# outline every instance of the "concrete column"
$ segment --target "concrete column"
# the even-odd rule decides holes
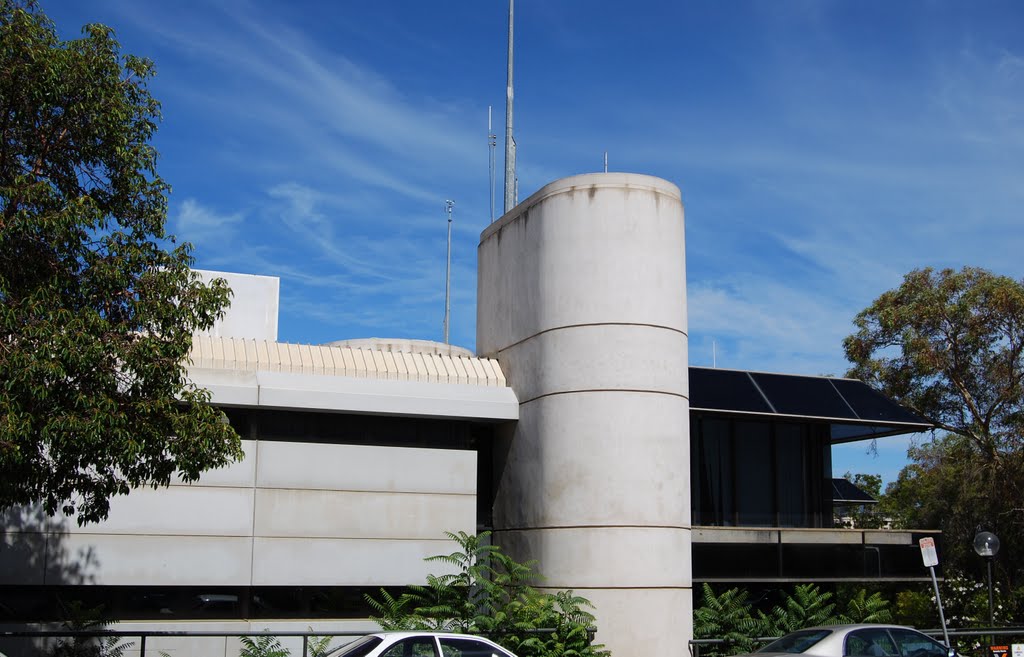
[[[547,185],[483,232],[479,249],[477,346],[479,354],[497,358],[522,405],[514,432],[495,449],[495,540],[519,559],[538,559],[546,588],[574,590],[596,604],[600,640],[617,655],[676,653],[692,635],[687,338],[683,208],[678,187],[656,177],[620,173],[576,175]]]

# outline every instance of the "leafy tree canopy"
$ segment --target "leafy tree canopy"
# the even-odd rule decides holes
[[[884,293],[854,319],[858,331],[844,340],[845,354],[853,366],[848,374],[866,382],[935,423],[940,429],[969,438],[986,457],[995,462],[1005,451],[1019,449],[1024,432],[1024,283],[977,268],[935,271],[927,268],[910,272],[898,288]]]
[[[151,61],[122,53],[111,29],[100,25],[86,25],[81,39],[61,42],[52,23],[32,0],[0,0],[0,375],[0,508],[42,501],[47,513],[77,514],[80,524],[105,518],[111,497],[142,485],[167,485],[175,471],[188,481],[241,455],[238,437],[208,403],[208,394],[188,382],[183,366],[195,331],[210,327],[226,306],[230,292],[223,280],[204,285],[191,270],[190,244],[177,246],[165,231],[168,185],[156,174],[157,153],[150,143],[160,117],[159,106],[146,87],[154,71]]]
[[[944,565],[969,572],[983,566],[970,547],[973,535],[980,526],[990,529],[1002,537],[1004,548],[995,564],[1007,586],[1020,581],[1024,568],[1016,566],[1015,549],[1024,539],[1024,328],[1024,283],[970,266],[959,271],[922,269],[908,273],[899,287],[885,293],[854,319],[858,331],[844,340],[846,355],[853,365],[848,375],[860,378],[931,421],[940,429],[933,441],[913,446],[908,454],[912,462],[887,489],[882,511],[898,526],[943,529],[942,557]]]

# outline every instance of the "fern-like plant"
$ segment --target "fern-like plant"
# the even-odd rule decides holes
[[[279,640],[275,637],[267,635],[261,635],[254,637],[241,637],[239,642],[243,645],[238,657],[290,657],[290,651],[282,646]]]
[[[329,652],[332,636],[316,636],[312,635],[307,638],[307,646],[309,657],[325,657]],[[312,632],[312,627],[307,628]]]
[[[860,589],[851,596],[848,601],[845,616],[848,621],[854,623],[887,623],[892,622],[893,616],[892,612],[889,608],[889,601],[884,598],[881,593],[877,591],[869,595],[865,589]]]
[[[446,535],[458,545],[458,550],[449,554],[428,557],[426,561],[446,564],[450,571],[441,575],[429,575],[425,584],[412,586],[397,597],[382,589],[377,597],[365,596],[376,615],[372,618],[386,630],[434,629],[487,635],[521,657],[596,657],[604,654],[600,646],[593,645],[591,631],[595,617],[584,609],[591,606],[586,599],[568,592],[553,594],[539,593],[532,585],[540,577],[534,570],[535,562],[519,563],[489,542],[489,531],[473,536],[460,531]],[[543,629],[551,629],[551,633],[537,633]]]
[[[702,647],[701,654],[722,656],[753,652],[755,645],[754,639],[763,632],[763,624],[752,616],[752,606],[748,600],[748,591],[737,588],[731,588],[717,595],[709,584],[705,583],[702,588],[701,606],[694,610],[694,639],[725,639],[725,644]]]
[[[758,619],[766,636],[780,636],[805,627],[843,623],[848,620],[845,616],[834,614],[836,604],[831,601],[833,595],[829,592],[824,592],[815,584],[801,584],[795,586],[792,594],[787,594],[783,604],[775,606],[768,614],[758,611]]]
[[[49,657],[122,657],[125,651],[132,646],[133,642],[123,642],[120,637],[87,637],[73,636],[68,638],[62,638],[49,652]],[[62,623],[64,628],[74,632],[99,631],[110,625],[112,621],[103,618],[103,605],[89,608],[84,606],[81,601],[73,601],[67,604],[60,602],[62,614],[65,619]]]

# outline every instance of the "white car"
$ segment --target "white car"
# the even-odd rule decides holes
[[[336,657],[515,657],[515,655],[489,640],[478,636],[453,633],[418,631],[420,632],[385,632],[373,633],[356,639],[330,654]]]
[[[771,642],[753,653],[752,657],[784,656],[800,654],[810,657],[955,657],[956,652],[939,642],[910,627],[874,624],[850,624],[813,627],[793,632]]]

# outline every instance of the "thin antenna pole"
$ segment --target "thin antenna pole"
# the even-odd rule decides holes
[[[608,173],[608,152],[604,150],[604,173]]]
[[[492,130],[492,108],[489,104],[488,109],[488,134],[489,156],[490,194],[490,220],[493,224],[495,209],[495,165],[496,135]]]
[[[508,212],[515,206],[516,192],[516,181],[515,170],[516,148],[513,135],[513,25],[514,0],[509,0],[508,45],[506,104],[505,164],[504,193],[504,213]]]
[[[450,344],[449,337],[450,315],[450,281],[451,259],[451,242],[452,220],[452,210],[455,202],[451,200],[446,200],[445,205],[447,216],[447,254],[445,292],[445,311],[443,324],[445,344]]]

